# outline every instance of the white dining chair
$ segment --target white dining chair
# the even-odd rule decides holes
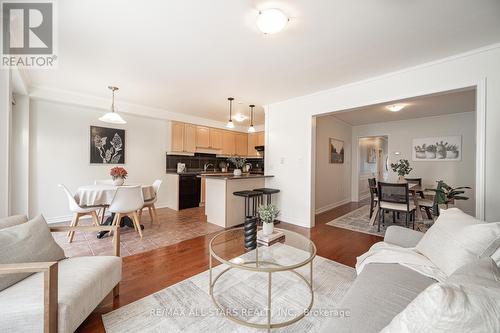
[[[83,207],[79,205],[76,201],[74,197],[65,185],[59,184],[58,186],[63,189],[67,197],[70,211],[73,213],[73,217],[70,226],[77,226],[80,218],[87,215],[91,215],[92,221],[95,226],[99,226],[99,222],[97,214],[99,207]],[[70,231],[68,234],[68,242],[71,243],[73,239],[74,235],[74,231]]]
[[[120,221],[122,217],[127,216],[131,218],[133,222],[134,228],[139,234],[141,239],[143,237],[138,215],[137,212],[144,204],[142,189],[140,185],[136,186],[122,186],[117,188],[116,193],[108,209],[110,212],[115,214],[112,225],[119,225]]]
[[[106,179],[104,180],[96,180],[94,181],[94,185],[114,185],[114,183],[112,179]],[[98,216],[100,215],[101,224],[102,223],[104,223],[105,215],[106,210],[107,206],[101,206],[100,208],[100,212],[98,212]]]
[[[151,225],[155,222],[159,222],[158,219],[155,204],[157,201],[159,192],[162,182],[162,180],[155,180],[152,185],[155,193],[155,197],[147,201],[145,201],[143,206],[139,211],[139,215],[141,219],[142,215],[143,208],[147,208],[151,218]]]

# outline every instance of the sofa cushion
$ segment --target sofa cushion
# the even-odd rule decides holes
[[[350,312],[350,316],[343,318],[332,318],[322,327],[321,332],[379,332],[421,292],[436,281],[398,264],[369,264],[364,268],[342,300],[338,307]]]
[[[97,256],[93,257],[78,257],[61,260],[58,264],[58,332],[74,332],[77,328],[96,307],[121,279],[122,262],[120,257],[104,256]],[[0,294],[0,332],[43,332],[43,273],[36,273],[4,290]]]
[[[13,226],[0,230],[0,264],[36,262],[46,262],[59,261],[65,257],[64,251],[55,241],[52,236],[47,224],[42,216],[38,217],[25,223]],[[22,273],[18,274],[0,274],[0,291],[25,278],[32,274],[29,273]]]
[[[7,217],[3,218],[0,218],[0,229],[2,229],[17,225],[24,223],[28,221],[27,217],[24,215],[16,215],[14,216]]]
[[[467,265],[458,270],[444,283],[435,284],[429,287],[410,303],[405,310],[398,314],[382,332],[387,333],[416,332],[500,332],[500,284],[498,278],[498,267],[490,258],[486,258]]]
[[[500,244],[500,222],[494,223],[488,223],[482,222],[464,213],[457,208],[452,208],[447,210],[442,210],[440,216],[434,224],[424,235],[416,247],[418,251],[427,257],[440,269],[449,276],[457,269],[465,264],[472,262],[482,257],[491,256],[498,248]]]

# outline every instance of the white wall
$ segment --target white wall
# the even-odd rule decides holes
[[[360,137],[380,135],[388,135],[389,162],[393,163],[400,159],[408,159],[413,170],[408,177],[422,178],[424,185],[435,186],[436,180],[443,180],[451,186],[475,186],[475,112],[452,114],[441,116],[390,122],[371,124],[353,127],[353,141]],[[412,161],[412,138],[420,138],[442,136],[462,135],[462,161]],[[470,214],[474,214],[475,203],[474,196],[474,188],[466,193],[472,198],[467,201],[458,201],[457,206]],[[359,187],[356,180],[353,180],[353,189]],[[353,200],[357,202],[357,197],[353,195]],[[397,151],[401,155],[394,155]],[[389,174],[394,175],[391,169]]]
[[[9,215],[9,205],[10,177],[9,170],[10,138],[11,108],[11,86],[10,71],[5,69],[0,69],[0,217]]]
[[[67,200],[62,191],[57,187],[57,183],[63,183],[72,191],[76,190],[78,186],[93,183],[95,179],[108,179],[111,165],[90,165],[89,160],[89,137],[90,125],[121,128],[126,129],[126,162],[124,166],[129,172],[128,182],[152,183],[156,179],[165,179],[165,159],[167,136],[167,121],[130,115],[126,115],[127,125],[111,126],[97,120],[104,111],[89,108],[39,100],[31,100],[30,111],[30,145],[31,149],[30,158],[30,216],[43,213],[50,223],[68,219],[69,211],[67,205]],[[162,190],[159,195],[158,206],[162,206],[165,201],[166,189]]]
[[[12,122],[11,145],[10,167],[11,180],[10,215],[16,215],[20,214],[28,216],[29,208],[29,154],[30,150],[29,143],[29,96],[16,94],[14,96],[16,103],[12,108]]]
[[[479,150],[479,159],[484,161],[485,177],[485,197],[484,206],[485,218],[490,221],[500,220],[500,197],[497,193],[500,186],[497,169],[500,164],[500,154],[498,154],[498,144],[500,138],[500,44],[465,54],[367,80],[266,106],[266,173],[276,175],[267,181],[267,186],[280,188],[279,204],[285,221],[299,225],[313,226],[313,210],[314,190],[312,166],[313,151],[312,116],[395,100],[478,85],[478,105],[486,109],[485,155],[483,159]]]
[[[315,212],[318,213],[326,211],[345,203],[350,202],[351,196],[351,170],[352,166],[351,149],[352,126],[332,116],[316,117],[316,145],[315,200]],[[343,164],[329,164],[329,138],[335,138],[344,141],[344,147],[345,155]]]

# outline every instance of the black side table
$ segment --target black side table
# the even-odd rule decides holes
[[[257,207],[258,201],[262,194],[261,192],[253,191],[238,191],[233,193],[233,195],[243,197],[245,201],[245,206],[244,210],[245,214],[244,227],[244,244],[246,250],[254,250],[257,246],[257,225],[259,219],[257,215]]]

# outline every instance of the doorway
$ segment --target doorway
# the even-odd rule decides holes
[[[378,181],[386,181],[389,175],[388,162],[388,145],[389,137],[386,135],[379,136],[359,137],[358,140],[358,190],[358,196],[360,201],[369,197],[370,191],[369,193],[368,180],[370,178],[374,178]]]

